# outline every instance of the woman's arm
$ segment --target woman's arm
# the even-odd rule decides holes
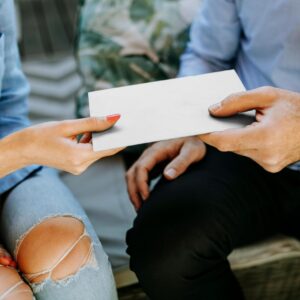
[[[15,134],[12,134],[1,140],[0,141],[0,178],[1,178],[13,172],[26,166],[26,165],[22,156],[23,156],[23,150],[21,144],[16,137]]]
[[[9,135],[0,141],[0,178],[1,178],[17,170],[33,164],[48,166],[63,170],[78,175],[88,168],[92,163],[104,157],[112,155],[120,151],[122,149],[107,150],[109,151],[94,152],[91,143],[91,133],[103,131],[112,127],[119,119],[121,115],[114,115],[101,118],[87,118],[83,119],[58,122],[51,122],[29,127]],[[84,134],[80,141],[77,140],[77,135]]]
[[[29,125],[27,104],[27,97],[29,90],[29,86],[21,69],[21,65],[17,46],[16,35],[16,30],[14,12],[14,1],[6,0],[0,0],[0,139],[6,138],[6,136],[23,129]],[[4,193],[26,178],[30,173],[39,168],[40,167],[33,165],[12,173],[2,179],[0,175],[0,194]],[[3,168],[3,156],[0,151],[1,168]]]

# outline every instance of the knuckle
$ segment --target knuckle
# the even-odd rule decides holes
[[[271,86],[263,86],[265,87],[257,88],[259,89],[257,90],[263,94],[268,95],[272,97],[276,97],[278,93],[278,89]]]
[[[72,173],[74,175],[80,175],[85,172],[88,167],[88,165],[79,165],[77,166],[73,166],[71,174]]]
[[[69,159],[69,163],[75,168],[79,167],[78,168],[82,166],[85,160],[85,159],[84,155],[80,152],[79,153],[76,151],[72,151],[70,154]]]
[[[135,166],[134,170],[135,168],[135,172],[139,171],[142,167],[143,163],[142,165],[141,161],[137,161],[139,162],[136,162]]]
[[[222,142],[218,142],[216,146],[219,151],[222,152],[228,152],[229,150],[229,145],[225,144],[227,143]]]
[[[193,147],[197,148],[197,149],[205,147],[205,143],[199,138],[194,138],[192,141],[192,143]]]
[[[244,96],[245,94],[245,92],[239,92],[231,94],[229,96],[222,101],[221,100],[221,105],[226,105],[224,104],[230,103],[237,100],[238,99]]]
[[[143,171],[147,170],[147,168],[148,162],[144,160],[145,161],[140,160],[142,161],[138,161],[135,167],[135,175],[136,173],[145,172]]]
[[[133,176],[133,173],[131,169],[125,174],[125,178],[127,182],[130,181]]]
[[[264,169],[270,173],[276,173],[282,170],[281,169],[279,166],[278,164],[278,166],[268,165],[263,165]]]
[[[83,170],[79,167],[73,167],[71,171],[70,172],[74,175],[78,176],[82,174]]]
[[[182,158],[179,158],[175,161],[177,162],[174,162],[173,168],[177,170],[178,171],[180,171],[186,169],[188,164],[186,159]]]
[[[127,181],[128,182],[134,180],[137,168],[136,170],[136,166],[134,166],[132,167],[126,172],[125,177]]]
[[[99,118],[93,117],[89,117],[91,118],[86,119],[85,123],[86,121],[88,124],[89,125],[92,127],[96,127],[95,128],[101,124],[101,120],[97,119]]]
[[[163,147],[160,145],[154,145],[152,146],[145,151],[142,156],[143,158],[148,157],[155,156],[159,155],[164,148],[165,150],[165,147]]]
[[[266,169],[270,172],[275,173],[281,170],[282,169],[281,156],[273,153],[267,153],[265,158],[263,162],[265,169]]]
[[[70,127],[71,126],[69,121],[63,121],[61,122],[52,122],[52,125],[56,127],[58,131],[59,130],[61,132],[66,132]]]
[[[90,117],[88,118],[78,119],[77,121],[79,126],[79,123],[81,127],[84,128],[88,129],[88,131],[98,130],[96,129],[103,127],[104,122],[96,117]]]

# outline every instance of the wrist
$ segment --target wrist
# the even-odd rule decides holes
[[[24,144],[24,139],[20,133],[23,131],[19,131],[11,134],[0,141],[1,145],[1,151],[4,155],[3,156],[5,159],[5,163],[6,165],[10,165],[11,168],[18,169],[25,167],[31,164],[29,158],[26,154],[26,149],[27,147],[25,142]]]

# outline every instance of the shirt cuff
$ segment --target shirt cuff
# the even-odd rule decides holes
[[[6,192],[11,189],[24,180],[34,172],[42,168],[42,167],[37,165],[33,165],[28,167],[27,167],[10,174],[5,177],[0,179],[0,195]]]

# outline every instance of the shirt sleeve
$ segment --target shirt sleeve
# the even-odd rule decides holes
[[[235,58],[239,47],[241,31],[241,27],[235,2],[235,0],[204,0],[200,10],[195,19],[191,27],[190,36],[190,40],[184,53],[181,58],[181,64],[179,74],[180,77],[224,70],[231,69],[234,65]]]
[[[4,44],[2,61],[3,75],[1,79],[0,106],[0,139],[8,135],[29,125],[27,101],[27,97],[29,92],[29,86],[23,73],[21,67],[16,38],[15,18],[13,5],[14,1],[8,0],[0,1],[0,33]],[[41,167],[37,166],[30,166],[0,179],[0,194],[6,191],[27,177],[32,172]]]

